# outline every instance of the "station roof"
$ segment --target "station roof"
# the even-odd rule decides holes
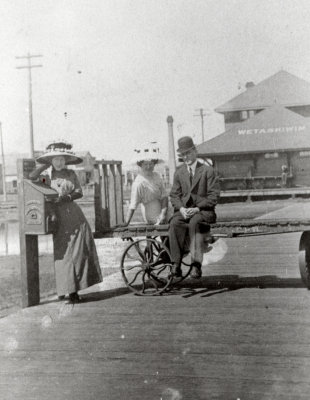
[[[223,113],[231,111],[251,110],[262,109],[269,107],[276,103],[285,106],[301,106],[310,104],[310,83],[283,70],[282,70],[257,84],[249,88],[244,92],[233,98],[215,109],[216,112]]]
[[[198,154],[208,156],[231,154],[266,152],[292,150],[299,150],[310,149],[310,119],[304,117],[279,105],[276,105],[258,113],[251,118],[239,124],[237,124],[223,133],[197,146]]]

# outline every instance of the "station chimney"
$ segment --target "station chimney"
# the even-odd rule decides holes
[[[169,176],[169,183],[171,184],[173,183],[173,179],[174,173],[176,169],[175,150],[174,145],[173,124],[173,119],[172,115],[167,117],[168,129],[168,145],[169,151],[168,156]]]

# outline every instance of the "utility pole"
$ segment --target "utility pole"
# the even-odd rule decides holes
[[[32,80],[31,69],[34,68],[42,67],[42,65],[32,65],[31,63],[31,59],[37,57],[42,57],[42,55],[32,55],[28,52],[27,56],[19,56],[15,58],[18,59],[27,59],[28,62],[26,66],[20,66],[15,68],[20,69],[28,69],[28,73],[29,93],[29,113],[30,135],[30,157],[34,159],[34,148],[33,127],[33,123],[32,102]]]
[[[6,184],[5,176],[6,178],[5,166],[5,162],[3,144],[2,126],[1,121],[0,124],[0,137],[1,145],[2,163],[2,176],[3,188],[4,200],[6,203],[7,199]]]
[[[194,117],[200,117],[201,119],[201,130],[202,140],[202,144],[204,141],[204,116],[208,115],[206,114],[205,114],[203,109],[201,107],[200,109],[196,109],[195,111],[199,111],[199,115],[194,115]]]

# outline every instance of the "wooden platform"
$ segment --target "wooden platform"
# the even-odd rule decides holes
[[[220,198],[222,203],[223,203],[229,199],[240,199],[238,200],[245,199],[249,200],[256,199],[280,198],[310,197],[310,187],[293,187],[291,188],[276,188],[254,189],[230,190],[221,190]]]
[[[85,301],[73,307],[54,301],[27,309],[0,320],[0,400],[94,400],[156,400],[260,399],[309,399],[310,388],[310,292],[302,286],[298,272],[297,255],[300,233],[289,233],[285,235],[261,236],[253,238],[219,239],[209,254],[209,260],[218,260],[203,267],[203,278],[199,281],[188,280],[174,292],[158,297],[139,297],[127,293],[118,272],[83,294]]]

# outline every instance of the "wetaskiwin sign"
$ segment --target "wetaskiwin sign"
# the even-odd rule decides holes
[[[304,126],[296,126],[276,127],[263,128],[249,129],[238,129],[238,134],[241,135],[261,134],[268,133],[287,133],[300,132],[305,130],[306,126],[302,125]]]

